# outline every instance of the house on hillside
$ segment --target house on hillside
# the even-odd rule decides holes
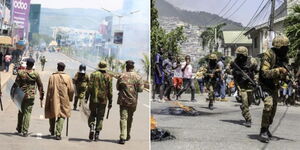
[[[272,45],[269,41],[269,22],[265,22],[265,23],[258,25],[252,28],[245,33],[243,34],[246,36],[250,37],[252,40],[252,52],[251,52],[253,56],[257,56],[258,54],[262,53],[267,49],[271,47]],[[275,16],[274,25],[275,36],[285,34],[284,29],[285,29],[284,25],[284,21],[287,16],[291,13],[290,8],[296,4],[300,4],[300,0],[284,0],[283,4],[275,10],[275,14],[273,15]]]
[[[249,52],[249,55],[252,55],[252,40],[247,37],[244,35],[245,31],[223,31],[223,35],[224,39],[222,47],[224,48],[223,53],[226,56],[235,56],[235,52],[236,48],[240,46],[244,46],[248,48]]]

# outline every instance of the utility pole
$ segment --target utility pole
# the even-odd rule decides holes
[[[273,40],[275,36],[274,28],[274,24],[275,16],[274,18],[275,10],[275,0],[271,0],[272,3],[271,8],[270,20],[269,29],[269,42],[268,47],[271,48],[272,43],[272,39]]]

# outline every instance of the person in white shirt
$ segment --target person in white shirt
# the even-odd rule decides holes
[[[185,58],[185,62],[183,63],[182,64],[183,80],[183,89],[181,90],[180,91],[177,95],[176,99],[177,101],[179,96],[180,97],[182,93],[184,93],[189,87],[191,90],[191,100],[192,102],[196,102],[195,97],[195,88],[192,76],[192,65],[189,63],[191,63],[191,59],[189,55],[188,54]]]
[[[172,81],[173,79],[174,93],[176,96],[179,92],[182,86],[183,82],[183,74],[181,69],[182,69],[181,65],[179,60],[177,58],[177,61],[173,63],[174,75]]]

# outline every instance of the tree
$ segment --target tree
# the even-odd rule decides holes
[[[285,29],[286,34],[290,41],[290,46],[289,57],[294,58],[295,58],[295,60],[296,64],[300,65],[300,58],[299,54],[300,46],[300,5],[298,4],[292,8],[293,12],[285,19],[284,23],[286,28]]]
[[[224,39],[223,34],[223,32],[222,27],[226,26],[226,23],[221,23],[223,24],[218,24],[217,26],[213,27],[208,27],[200,36],[201,40],[202,38],[202,45],[204,50],[205,46],[209,46],[208,47],[210,51],[210,54],[214,48],[215,46],[215,51],[217,51],[217,48],[215,44],[218,41],[215,41],[215,35],[216,33],[216,38],[219,39],[223,40]]]
[[[147,76],[147,80],[148,80],[150,71],[150,62],[149,58],[147,54],[143,54],[143,59],[141,59],[141,61],[143,65],[144,72],[145,72]]]

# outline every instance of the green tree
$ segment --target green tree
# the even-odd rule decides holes
[[[143,54],[143,59],[141,59],[141,61],[143,65],[143,69],[147,76],[147,80],[148,80],[150,71],[150,62],[149,58],[147,54]]]
[[[224,39],[223,34],[223,32],[222,27],[226,26],[226,23],[221,23],[223,24],[219,24],[214,27],[209,27],[203,32],[202,33],[200,36],[201,40],[202,38],[202,45],[204,50],[205,46],[209,46],[208,47],[210,51],[210,54],[213,50],[213,49],[217,50],[217,48],[215,44],[216,43],[215,39],[215,35],[216,33],[216,38],[219,39],[223,40]]]
[[[289,57],[294,58],[295,58],[296,62],[296,64],[300,65],[300,58],[299,54],[300,46],[300,5],[297,5],[292,8],[293,12],[286,18],[284,23],[286,28],[285,29],[286,34],[290,41],[290,46]]]

